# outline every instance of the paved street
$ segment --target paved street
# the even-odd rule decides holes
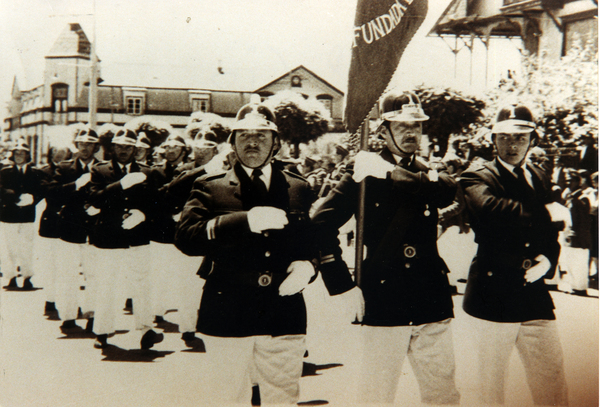
[[[82,337],[67,338],[59,331],[60,321],[48,321],[43,315],[44,291],[1,291],[0,298],[1,327],[0,338],[0,407],[115,406],[203,406],[203,390],[212,369],[218,367],[218,361],[211,359],[210,350],[206,353],[187,352],[175,326],[166,326],[165,340],[149,351],[138,351],[140,335],[133,328],[133,317],[124,313],[118,322],[119,333],[108,341],[114,346],[103,352],[92,347],[93,339]],[[343,406],[351,405],[355,388],[353,384],[360,355],[359,326],[346,325],[339,298],[329,298],[319,278],[305,293],[309,314],[308,344],[310,353],[306,361],[301,393],[301,404]],[[598,406],[598,299],[555,292],[554,297],[565,355],[570,406]],[[474,381],[476,377],[475,362],[469,318],[460,308],[462,296],[455,297],[456,319],[453,326],[457,361],[457,381],[464,405],[476,405]],[[520,360],[515,352],[511,361],[507,400],[509,406],[532,405]],[[396,403],[401,406],[419,405],[418,390],[410,365],[406,363]],[[174,320],[176,313],[165,316]],[[84,327],[85,320],[78,323]]]

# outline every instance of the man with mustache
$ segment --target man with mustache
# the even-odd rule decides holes
[[[452,203],[456,190],[456,183],[443,167],[435,169],[416,156],[422,133],[422,123],[428,119],[416,94],[406,92],[399,94],[391,93],[383,98],[380,111],[383,121],[378,130],[387,146],[380,154],[361,151],[357,154],[353,173],[347,173],[331,191],[313,216],[313,222],[317,226],[321,256],[320,270],[327,287],[334,286],[337,291],[328,290],[332,295],[345,291],[354,284],[342,258],[337,231],[355,214],[359,193],[359,183],[366,178],[366,190],[364,228],[364,243],[366,251],[360,287],[350,291],[360,321],[360,299],[364,294],[364,317],[362,321],[363,356],[358,388],[359,405],[393,405],[404,359],[408,357],[420,389],[422,402],[426,404],[458,404],[460,397],[455,385],[455,365],[451,328],[453,306],[447,274],[448,268],[438,253],[436,242],[438,210]]]
[[[99,163],[92,168],[88,213],[96,216],[96,222],[90,236],[90,243],[96,247],[94,268],[95,272],[94,286],[90,287],[96,300],[94,322],[94,331],[97,336],[95,348],[106,348],[108,336],[114,332],[114,325],[120,302],[116,295],[121,291],[120,283],[126,282],[131,288],[136,329],[142,331],[140,345],[141,349],[148,349],[163,340],[163,335],[152,330],[154,318],[151,307],[151,282],[148,274],[149,266],[149,257],[143,247],[149,245],[149,217],[153,212],[157,189],[146,180],[151,170],[149,166],[135,161],[137,135],[131,130],[122,128],[112,138],[113,157],[111,161]]]
[[[270,109],[256,101],[240,108],[229,139],[237,160],[230,170],[198,179],[184,208],[174,242],[180,250],[191,256],[205,256],[205,263],[212,262],[212,267],[206,273],[197,326],[206,345],[207,357],[215,365],[208,390],[209,400],[219,406],[250,403],[252,385],[258,383],[262,405],[283,404],[295,405],[299,397],[299,384],[305,351],[306,311],[302,291],[316,275],[312,260],[317,257],[308,212],[314,198],[307,182],[300,176],[278,169],[271,163],[279,147],[275,117]]]

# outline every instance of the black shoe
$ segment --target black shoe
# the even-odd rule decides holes
[[[46,315],[51,314],[49,313],[57,312],[57,310],[54,302],[48,302],[48,300],[45,304],[44,313]]]
[[[17,277],[14,277],[10,279],[8,284],[4,287],[7,288],[18,288],[17,279]]]
[[[160,333],[156,333],[155,331],[151,330],[149,330],[143,335],[141,339],[140,344],[141,349],[145,349],[144,350],[152,348],[156,343],[159,343],[163,341],[164,337],[164,335]]]
[[[86,332],[93,332],[94,318],[89,318],[87,321],[85,329]]]
[[[107,347],[108,346],[107,341],[108,335],[106,334],[100,334],[102,335],[97,335],[96,340],[94,344],[94,348],[99,349],[103,349]]]
[[[66,320],[61,324],[60,329],[63,334],[66,334],[71,333],[75,331],[79,331],[81,328],[76,324],[75,320]]]
[[[183,333],[181,338],[185,343],[187,347],[199,352],[206,352],[205,344],[201,338],[196,337],[194,332],[186,332],[184,333]]]
[[[30,290],[34,288],[34,287],[30,280],[30,277],[26,278],[24,280],[22,289],[26,290]]]

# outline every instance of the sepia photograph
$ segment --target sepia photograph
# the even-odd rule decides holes
[[[0,0],[0,353],[0,407],[403,406],[599,406],[598,163],[598,2],[594,0]]]

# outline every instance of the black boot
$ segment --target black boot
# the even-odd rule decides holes
[[[31,282],[30,277],[28,277],[24,279],[23,285],[22,289],[27,290],[32,290],[34,287],[32,283]]]
[[[97,335],[96,340],[94,344],[94,348],[99,349],[103,349],[107,347],[108,346],[107,341],[108,335],[106,334],[100,334],[102,335]]]
[[[164,337],[165,336],[161,333],[157,333],[153,330],[149,330],[143,335],[141,339],[140,344],[141,349],[145,349],[144,350],[152,348],[156,343],[159,343],[163,341]]]
[[[10,279],[8,285],[5,286],[5,288],[18,288],[17,279],[17,277],[14,277]]]

